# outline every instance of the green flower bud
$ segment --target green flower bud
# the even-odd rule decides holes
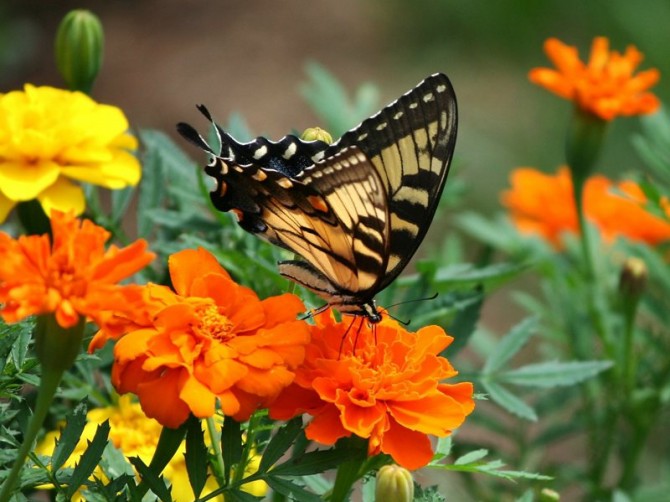
[[[543,488],[540,493],[539,500],[541,502],[556,502],[560,501],[560,494],[554,490],[547,488]]]
[[[411,473],[406,469],[397,465],[386,465],[379,469],[377,477],[375,500],[379,502],[412,502],[414,495],[414,485]]]
[[[55,42],[55,54],[57,66],[69,89],[89,93],[102,64],[104,39],[103,28],[97,16],[86,10],[73,10],[66,15],[61,22],[58,29]]]
[[[635,257],[628,257],[625,261],[621,270],[619,284],[619,290],[626,299],[636,301],[640,296],[644,290],[648,279],[648,270],[646,264],[642,259]]]
[[[309,128],[304,131],[301,136],[301,139],[307,141],[314,141],[316,140],[324,142],[328,144],[332,144],[333,140],[331,135],[325,130],[318,127]]]

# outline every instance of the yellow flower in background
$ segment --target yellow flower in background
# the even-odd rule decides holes
[[[0,224],[18,202],[38,199],[47,215],[54,209],[82,214],[86,205],[81,187],[72,181],[86,182],[110,189],[118,189],[138,184],[141,174],[140,164],[130,151],[137,148],[137,141],[128,131],[128,121],[121,110],[112,106],[97,103],[85,94],[48,87],[36,87],[26,83],[24,90],[0,94]]]
[[[156,420],[147,417],[143,412],[139,403],[133,402],[130,395],[120,396],[117,406],[94,409],[88,412],[86,426],[74,451],[63,467],[74,467],[87,447],[87,442],[92,440],[98,425],[109,419],[110,426],[109,441],[128,458],[137,456],[148,465],[154,454],[162,428]],[[189,502],[195,499],[189,481],[185,463],[185,443],[182,443],[174,456],[162,473],[170,483],[172,496],[175,502]],[[60,431],[50,431],[37,446],[35,452],[39,455],[52,456],[56,440],[60,435]],[[243,485],[242,489],[253,495],[263,496],[267,490],[265,483],[260,481]],[[215,478],[210,474],[201,497],[219,488]],[[252,458],[246,470],[250,474],[258,469],[260,458],[257,456]],[[99,478],[105,477],[99,466],[93,474]],[[79,493],[73,500],[85,501],[84,497]],[[212,500],[224,500],[220,497]]]

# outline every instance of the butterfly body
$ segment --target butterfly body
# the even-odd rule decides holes
[[[178,124],[179,133],[213,156],[205,170],[218,183],[211,195],[213,204],[221,211],[234,211],[242,228],[299,255],[304,259],[280,262],[279,270],[282,275],[312,290],[341,313],[365,316],[373,323],[382,320],[373,298],[403,270],[419,246],[431,222],[445,182],[456,138],[457,116],[455,95],[447,76],[435,74],[330,145],[320,141],[303,141],[290,134],[275,143],[261,137],[247,143],[239,143],[215,124],[221,147],[216,153],[190,125]],[[199,108],[211,122],[211,117],[204,107]]]

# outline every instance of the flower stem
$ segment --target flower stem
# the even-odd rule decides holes
[[[216,431],[217,429],[213,417],[208,417],[206,420],[208,433],[210,437],[211,444],[214,452],[215,462],[213,467],[215,467],[217,480],[222,481],[224,478],[224,464],[222,452],[220,445],[220,438]]]
[[[17,456],[10,472],[4,483],[0,492],[0,502],[7,502],[10,498],[13,491],[14,487],[18,480],[27,455],[31,450],[48,412],[63,374],[64,370],[45,370],[43,374],[38,394],[34,413],[31,419],[22,444],[18,451]]]

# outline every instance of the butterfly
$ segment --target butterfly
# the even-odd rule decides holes
[[[179,123],[178,132],[187,140],[212,156],[204,171],[218,184],[209,196],[217,209],[236,213],[241,228],[299,255],[302,259],[278,262],[280,274],[313,291],[327,302],[319,311],[331,306],[345,314],[365,316],[373,325],[383,318],[373,298],[400,274],[416,251],[429,228],[444,187],[455,145],[457,129],[457,107],[455,93],[447,76],[438,73],[431,76],[331,144],[320,141],[304,141],[290,134],[275,142],[261,137],[246,143],[238,142],[214,122],[208,110],[202,104],[197,107],[214,127],[220,147],[217,153],[191,125]]]

